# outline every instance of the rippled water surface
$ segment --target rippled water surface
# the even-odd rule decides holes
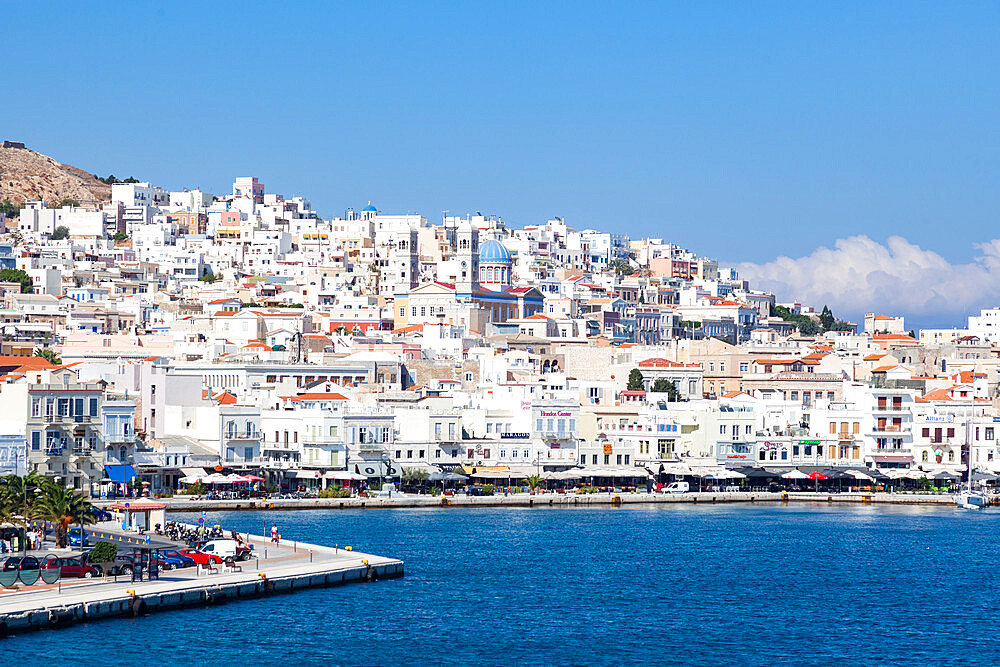
[[[998,513],[926,508],[728,505],[609,509],[457,509],[210,513],[209,521],[260,535],[275,520],[285,536],[405,559],[406,578],[153,615],[139,619],[105,621],[0,640],[7,656],[31,655],[30,664],[175,664],[179,665],[294,664],[394,665],[399,664],[791,664],[884,664],[901,662],[991,664],[1000,659],[997,624]]]

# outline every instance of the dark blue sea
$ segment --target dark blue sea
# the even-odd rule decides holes
[[[931,508],[727,505],[607,509],[450,509],[216,513],[208,521],[260,534],[275,521],[286,538],[344,546],[406,560],[404,579],[317,590],[202,609],[182,610],[135,619],[105,621],[0,640],[10,664],[341,665],[590,665],[595,664],[800,665],[919,663],[995,664],[1000,661],[998,565],[1000,513]]]

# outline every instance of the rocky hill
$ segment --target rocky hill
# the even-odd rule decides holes
[[[54,206],[64,199],[72,199],[82,204],[110,201],[111,187],[101,181],[94,175],[75,167],[61,163],[50,157],[24,147],[17,142],[5,141],[0,146],[0,201],[9,200],[19,205],[29,200],[43,200]]]

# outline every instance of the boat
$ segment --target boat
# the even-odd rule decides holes
[[[970,415],[966,420],[966,426],[967,466],[966,485],[956,496],[956,502],[959,507],[967,509],[977,509],[981,510],[992,504],[992,497],[984,492],[975,490],[973,483],[973,474],[979,470],[973,470],[973,449],[970,436],[970,425],[972,420]]]
[[[968,490],[964,490],[957,495],[956,500],[959,507],[970,509],[985,509],[990,503],[990,499],[985,493]]]

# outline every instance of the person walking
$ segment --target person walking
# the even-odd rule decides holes
[[[271,543],[278,543],[278,533],[277,529],[276,524],[272,524],[271,531]]]

